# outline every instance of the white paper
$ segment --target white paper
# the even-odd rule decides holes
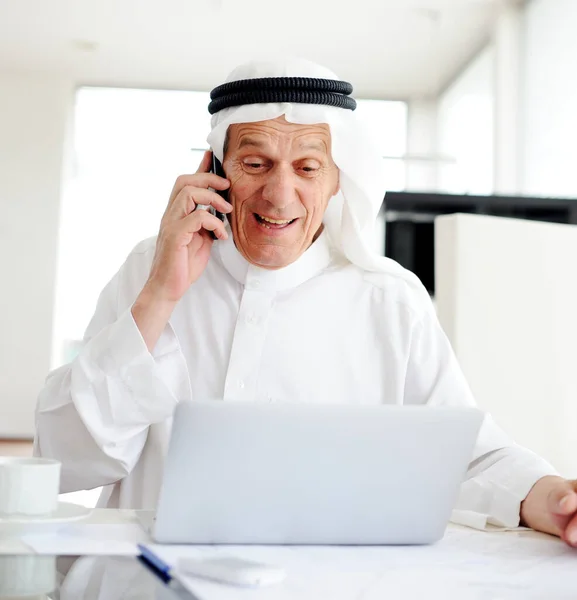
[[[30,534],[22,536],[22,541],[33,549],[37,554],[81,555],[102,555],[135,556],[139,553],[137,543],[148,543],[151,539],[138,524],[79,524],[69,526],[60,530],[56,533],[47,534]]]
[[[408,547],[291,547],[235,546],[221,547],[167,546],[151,545],[151,549],[169,564],[176,565],[180,557],[196,557],[233,556],[279,566],[287,571],[287,579],[279,585],[254,589],[245,589],[211,582],[188,576],[180,576],[182,584],[200,600],[282,600],[330,598],[334,600],[382,600],[386,598],[441,600],[456,598],[468,600],[537,599],[551,598],[576,600],[577,596],[577,582],[574,575],[577,569],[577,553],[555,538],[530,532],[505,532],[482,533],[463,528],[451,527],[442,541],[432,546]]]

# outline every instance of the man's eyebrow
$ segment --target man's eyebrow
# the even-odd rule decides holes
[[[262,141],[256,138],[252,137],[245,136],[240,140],[238,148],[240,149],[246,146],[252,146],[258,148],[262,148],[266,145]]]
[[[304,150],[314,150],[325,153],[327,150],[326,146],[323,142],[314,140],[305,140],[298,144],[299,149]],[[258,138],[247,136],[243,136],[240,141],[238,148],[241,149],[248,146],[262,149],[266,147],[266,143],[262,140]]]
[[[303,150],[316,150],[321,152],[326,153],[327,149],[325,144],[319,141],[308,140],[310,141],[305,141],[299,144],[299,148]]]

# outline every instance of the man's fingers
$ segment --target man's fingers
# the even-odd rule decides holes
[[[562,539],[570,545],[577,548],[577,515],[574,515],[567,525],[562,535]]]
[[[188,186],[200,188],[212,188],[218,190],[225,190],[229,188],[230,184],[228,180],[213,173],[203,172],[198,172],[200,173],[192,174],[180,175],[176,180],[171,193],[168,204],[169,208],[183,188]]]
[[[212,152],[209,150],[204,153],[196,173],[202,173],[209,172],[211,168],[212,164]]]
[[[567,543],[572,546],[577,546],[577,494],[575,491],[575,482],[565,481],[560,481],[549,493],[547,497],[547,508],[551,522],[557,529],[556,533]]]
[[[574,491],[570,491],[565,494],[559,501],[559,510],[558,514],[568,515],[573,513],[577,511],[577,495]]]
[[[180,219],[185,217],[194,211],[197,205],[202,205],[211,206],[220,212],[229,214],[232,210],[232,205],[215,192],[207,189],[190,186],[185,186],[180,192],[166,212],[169,219]]]
[[[196,173],[191,175],[187,174],[178,176],[174,187],[179,191],[184,187],[188,185],[196,187],[206,188],[211,187],[220,190],[226,190],[230,185],[229,180],[212,173],[206,172],[201,173]]]
[[[228,235],[224,223],[215,216],[204,210],[198,210],[182,220],[182,226],[190,233],[196,233],[202,230],[211,231],[220,239],[227,239]]]
[[[549,493],[548,502],[548,509],[554,514],[560,516],[569,516],[577,511],[577,493],[575,490],[575,482],[566,481],[558,485]]]

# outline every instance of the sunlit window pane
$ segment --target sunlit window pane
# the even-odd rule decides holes
[[[406,152],[407,136],[407,107],[406,103],[398,101],[366,100],[362,99],[357,101],[356,115],[366,124],[375,145],[383,156],[402,156]]]

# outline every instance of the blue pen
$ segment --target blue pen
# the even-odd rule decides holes
[[[182,598],[186,598],[189,600],[200,600],[194,594],[184,587],[173,574],[171,567],[153,552],[144,545],[138,544],[138,548],[141,553],[137,558],[146,568],[158,578],[168,587]]]

